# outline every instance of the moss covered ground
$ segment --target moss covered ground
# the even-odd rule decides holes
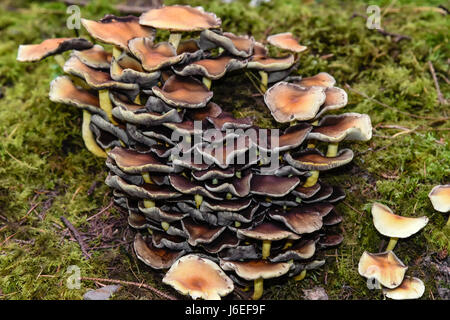
[[[239,33],[250,33],[260,40],[268,33],[291,31],[310,49],[302,55],[298,75],[309,76],[324,70],[331,73],[349,94],[348,112],[369,113],[374,127],[374,137],[369,143],[351,144],[356,156],[352,164],[333,172],[325,177],[330,182],[343,185],[347,191],[347,199],[337,207],[345,218],[340,228],[346,237],[342,245],[327,252],[327,264],[300,282],[290,280],[266,289],[264,299],[303,299],[302,289],[323,286],[331,299],[383,299],[381,291],[367,289],[366,280],[357,274],[357,263],[363,251],[379,252],[389,240],[378,234],[372,223],[370,208],[374,201],[383,202],[399,214],[409,216],[428,216],[430,221],[423,231],[409,239],[399,241],[395,252],[409,267],[408,274],[421,278],[427,284],[423,299],[443,299],[450,288],[448,269],[450,242],[449,229],[445,227],[448,215],[434,211],[427,195],[433,186],[450,182],[449,106],[440,103],[429,67],[431,61],[444,98],[449,98],[449,41],[450,19],[435,9],[442,1],[370,1],[382,7],[381,25],[386,31],[410,37],[402,40],[366,28],[366,19],[353,13],[367,14],[365,1],[322,1],[274,0],[257,8],[249,8],[245,0],[226,5],[219,1],[169,1],[165,4],[180,3],[202,5],[222,18],[224,29]],[[36,43],[51,37],[74,36],[74,32],[66,28],[66,4],[45,1],[3,0],[0,6],[0,299],[80,299],[85,291],[96,286],[95,282],[83,281],[80,290],[66,287],[68,265],[80,266],[82,276],[116,279],[147,283],[174,294],[160,283],[159,276],[137,260],[129,245],[133,233],[127,226],[123,215],[111,206],[111,193],[103,183],[106,173],[103,160],[94,157],[84,148],[80,133],[81,113],[75,108],[49,102],[48,95],[49,81],[63,72],[52,58],[38,64],[16,63],[17,47],[23,43]],[[258,92],[247,77],[240,75],[214,84],[216,102],[240,116],[251,115],[263,127],[274,124]],[[111,6],[118,1],[94,1],[80,10],[84,18],[98,19],[106,13],[118,13]],[[78,229],[90,248],[91,258],[87,259],[60,219],[62,215]],[[157,299],[148,290],[127,286],[116,295],[116,299]]]

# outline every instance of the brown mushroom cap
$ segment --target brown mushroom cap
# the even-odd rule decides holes
[[[446,184],[448,185],[438,185],[433,188],[428,195],[430,199],[435,210],[439,211],[440,212],[446,212],[450,211],[450,184]]]
[[[272,115],[276,121],[283,123],[295,120],[310,120],[314,118],[324,102],[326,97],[324,89],[319,87],[315,87],[305,88],[295,84],[284,82],[280,82],[267,90],[264,96],[264,100]]]
[[[318,86],[325,87],[329,88],[334,86],[336,82],[336,80],[329,74],[325,72],[321,72],[316,75],[311,77],[302,78],[300,81],[296,82],[299,85],[305,87]]]
[[[168,104],[172,106],[188,108],[200,108],[205,106],[213,96],[212,92],[208,90],[206,86],[196,79],[192,77],[181,77],[173,75],[165,82],[162,88],[157,87],[153,87],[152,90],[155,95],[163,100]]]
[[[133,83],[137,84],[142,88],[149,88],[157,84],[159,80],[161,73],[157,71],[149,73],[144,70],[140,62],[136,59],[130,56],[124,51],[117,59],[113,57],[111,62],[110,73],[111,78],[117,81],[128,83]]]
[[[207,212],[210,211],[219,211],[238,212],[245,209],[249,207],[252,202],[252,198],[246,198],[248,199],[225,200],[221,201],[217,201],[206,199],[202,202],[200,209]]]
[[[221,233],[219,237],[217,238],[212,242],[208,244],[203,244],[202,247],[209,253],[216,254],[225,249],[230,248],[234,248],[238,246],[240,242],[241,241],[237,238],[235,233],[227,229],[225,231]]]
[[[144,13],[140,16],[139,23],[143,25],[149,26],[154,28],[180,32],[185,31],[200,31],[213,28],[219,28],[221,24],[221,20],[215,14],[204,11],[202,7],[198,7],[194,8],[189,6],[174,5],[172,6],[166,6],[156,9],[152,9]]]
[[[222,34],[209,30],[203,30],[200,36],[200,43],[204,42],[210,42],[223,48],[229,52],[233,55],[245,58],[249,57],[252,54],[255,41],[253,37],[246,36],[237,36],[232,33],[226,32]]]
[[[82,38],[56,38],[52,39],[47,39],[39,44],[25,45],[20,45],[18,50],[17,61],[26,62],[32,62],[41,60],[49,56],[54,55],[70,50],[83,50],[91,48],[93,44],[87,40]]]
[[[234,285],[232,280],[221,270],[219,266],[209,259],[202,258],[197,255],[191,254],[183,257],[175,262],[163,278],[163,282],[171,286],[183,295],[190,295],[194,300],[198,298],[209,300],[219,300],[221,296],[225,296],[234,290]]]
[[[269,215],[272,219],[280,221],[284,223],[289,229],[297,234],[311,233],[320,229],[323,226],[322,217],[319,210],[315,210],[315,208],[310,206],[299,206],[293,208],[288,211],[278,210],[273,210],[269,211]]]
[[[406,271],[408,267],[404,265],[392,251],[374,254],[364,251],[364,252],[359,261],[358,270],[359,274],[369,279],[375,279],[384,286],[391,289],[398,287],[402,282]]]
[[[214,194],[206,189],[203,184],[197,181],[191,181],[183,176],[176,174],[169,174],[170,184],[178,191],[184,194],[191,194],[196,195],[196,194],[204,196],[213,199],[217,200],[221,200],[222,198]]]
[[[372,127],[370,117],[366,114],[348,113],[337,115],[328,115],[321,119],[318,125],[314,127],[308,135],[308,139],[313,139],[325,142],[330,142],[334,143],[346,140],[367,141],[371,139],[372,135]]]
[[[145,238],[143,238],[141,234],[137,233],[134,242],[134,249],[138,258],[146,264],[155,269],[166,269],[172,266],[174,262],[184,254],[184,251],[178,251],[167,249],[162,249],[154,247],[151,241],[147,242]]]
[[[145,172],[163,172],[167,173],[173,171],[172,167],[162,163],[154,156],[148,153],[146,154],[140,153],[132,150],[119,147],[116,147],[108,153],[108,156],[115,161],[116,165],[123,171],[130,174],[139,174]]]
[[[124,50],[128,51],[128,41],[133,38],[140,37],[146,37],[152,39],[154,38],[154,30],[146,27],[139,24],[139,18],[133,16],[117,17],[113,15],[107,15],[99,21],[88,20],[86,19],[80,19],[83,25],[91,36],[103,42],[117,46]]]
[[[96,44],[90,49],[80,51],[76,50],[73,53],[80,61],[92,68],[106,69],[110,67],[110,63],[112,58],[112,54],[104,50],[102,46]]]
[[[306,170],[316,170],[320,171],[327,170],[341,166],[342,166],[352,161],[354,155],[352,150],[348,149],[341,149],[335,157],[327,157],[319,151],[315,149],[306,149],[294,154],[289,153],[289,152],[284,155],[285,160],[291,165],[296,168]]]
[[[325,113],[332,110],[336,110],[341,108],[347,105],[348,98],[347,94],[343,89],[336,87],[332,87],[330,88],[325,88],[325,92],[326,98],[318,113],[316,115],[316,119],[323,115]]]
[[[269,258],[270,262],[275,262],[288,261],[292,259],[297,260],[309,259],[309,258],[313,257],[316,250],[316,245],[314,240],[300,240],[287,249]]]
[[[208,224],[202,224],[194,222],[194,220],[190,218],[186,218],[181,221],[183,229],[188,235],[188,243],[193,246],[196,246],[201,243],[204,244],[210,243],[220,236],[220,235],[227,227],[213,227]]]
[[[389,237],[400,238],[406,238],[416,233],[420,230],[425,227],[429,219],[425,216],[416,218],[408,217],[401,216],[394,214],[390,208],[380,203],[375,202],[372,207],[372,211],[373,221],[375,228],[382,234]]]
[[[228,271],[235,271],[238,276],[246,280],[267,279],[279,277],[287,273],[291,267],[292,262],[272,263],[266,260],[256,260],[243,262],[235,261],[230,261],[220,260],[220,265],[223,270]]]
[[[310,187],[304,187],[303,185],[299,185],[293,190],[293,194],[303,199],[305,199],[313,197],[320,190],[322,185],[320,184],[322,183],[318,182],[317,183]]]
[[[260,70],[268,72],[272,72],[284,70],[289,69],[293,64],[294,66],[295,60],[294,55],[291,54],[284,57],[270,57],[264,56],[257,54],[259,55],[253,55],[247,65],[247,69],[253,69]],[[264,52],[261,48],[258,52],[262,53]],[[255,54],[257,47],[255,44]]]
[[[170,66],[179,62],[183,59],[184,55],[177,55],[175,48],[171,44],[167,42],[162,42],[154,45],[151,39],[145,38],[135,38],[128,41],[128,46],[132,54],[138,58],[142,62],[142,66],[146,71],[151,72],[165,68]]]
[[[234,177],[231,181],[226,181],[222,183],[215,184],[206,182],[205,185],[206,189],[212,192],[219,193],[230,193],[235,196],[239,197],[243,197],[247,196],[250,192],[250,184],[252,177],[251,172],[246,173],[240,178]]]
[[[283,197],[288,194],[300,183],[300,179],[297,177],[282,177],[267,175],[254,175],[251,181],[250,191],[253,194],[270,196],[271,197]]]
[[[201,76],[206,77],[212,80],[217,80],[223,77],[227,72],[235,70],[244,68],[247,63],[245,60],[239,60],[228,55],[220,55],[222,56],[211,58],[207,58],[192,62],[186,65],[173,67],[174,72],[181,76],[193,76],[197,75]]]
[[[82,109],[85,109],[92,113],[96,113],[105,116],[104,111],[100,107],[99,100],[97,96],[84,89],[77,88],[69,77],[65,76],[61,76],[56,78],[51,82],[50,87],[49,97],[51,101],[61,103],[72,105]]]
[[[307,47],[299,44],[297,38],[296,40],[292,34],[293,33],[287,32],[285,33],[281,33],[269,36],[267,39],[268,43],[277,47],[281,49],[288,50],[294,52],[299,53],[307,49]]]
[[[405,276],[402,283],[397,287],[393,289],[383,289],[383,293],[389,298],[396,300],[419,299],[423,294],[425,290],[425,286],[423,282],[418,278],[413,277]]]
[[[265,221],[257,226],[247,229],[237,229],[237,235],[241,237],[253,238],[254,239],[275,241],[285,239],[296,240],[301,237],[296,234],[283,228],[277,224],[271,222]]]

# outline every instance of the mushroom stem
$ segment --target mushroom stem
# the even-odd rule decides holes
[[[268,83],[268,73],[264,71],[259,71],[259,73],[261,77],[261,83],[260,88],[263,93],[267,91]]]
[[[241,222],[237,221],[235,221],[235,223],[234,223],[236,228],[239,228],[241,226]]]
[[[262,257],[263,259],[267,259],[270,255],[271,245],[271,241],[269,240],[263,240],[262,249]]]
[[[307,144],[307,148],[312,148],[310,149],[315,148],[316,144],[312,141]]]
[[[287,249],[293,245],[293,241],[291,240],[287,240],[282,250],[283,250]]]
[[[394,238],[390,238],[390,240],[388,244],[388,246],[387,246],[385,251],[392,251],[395,247],[397,243],[398,239],[393,237]]]
[[[260,299],[263,293],[263,279],[261,278],[254,280],[254,292],[252,298],[253,300],[257,300]]]
[[[109,95],[109,90],[103,89],[105,90],[99,90],[99,101],[101,109],[104,110],[108,118],[112,124],[117,125],[119,124],[114,120],[112,113],[112,104]]]
[[[217,185],[219,182],[217,178],[215,178],[212,180],[212,184],[214,185]]]
[[[161,226],[165,232],[166,231],[169,229],[170,225],[170,224],[164,221],[161,222]]]
[[[54,56],[54,59],[58,65],[62,68],[64,68],[65,60],[63,56],[61,55],[63,54],[58,54]]]
[[[147,208],[152,208],[156,206],[154,205],[156,205],[154,201],[148,200],[144,200],[143,203],[144,203],[144,207]]]
[[[197,210],[198,209],[202,203],[203,201],[203,196],[198,194],[197,193],[194,197],[196,205]]]
[[[301,273],[294,277],[295,282],[296,281],[300,281],[303,280],[306,276],[307,272],[305,268],[304,270],[301,271]]]
[[[308,177],[303,186],[304,187],[310,187],[314,186],[317,182],[319,175],[319,171],[310,171],[311,175],[311,176]]]
[[[174,46],[175,50],[179,47],[178,46],[181,39],[182,34],[180,33],[171,33],[169,37],[169,38],[168,42]]]
[[[121,49],[115,46],[113,47],[113,51],[112,53],[113,57],[117,60],[121,54],[122,53]]]
[[[142,177],[143,177],[145,183],[153,184],[153,182],[148,172],[144,172],[146,173],[142,173]]]
[[[91,115],[87,110],[83,110],[82,136],[86,147],[90,152],[99,157],[103,157],[106,158],[107,156],[106,152],[96,143],[94,136],[89,126],[91,119]]]
[[[138,94],[134,100],[134,103],[140,105],[142,104],[140,97],[140,94]]]
[[[202,80],[203,84],[208,88],[208,90],[211,88],[212,80],[206,77],[203,77]]]
[[[338,147],[339,144],[337,143],[329,143],[328,146],[327,150],[326,157],[335,157],[337,155]]]

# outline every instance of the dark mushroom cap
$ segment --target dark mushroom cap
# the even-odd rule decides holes
[[[225,169],[221,169],[216,167],[211,167],[206,170],[198,171],[191,171],[191,174],[196,180],[200,181],[211,180],[217,178],[217,179],[221,179],[232,178],[235,174],[235,172],[234,167],[230,167]]]
[[[107,15],[99,21],[88,20],[86,19],[80,19],[83,25],[91,36],[99,41],[117,46],[124,50],[128,51],[128,41],[133,38],[140,37],[146,37],[152,39],[154,38],[154,30],[146,27],[139,24],[139,18],[133,16],[117,17],[113,15]]]
[[[172,266],[175,261],[179,258],[184,255],[184,251],[178,251],[167,249],[161,249],[154,247],[151,242],[147,242],[145,238],[138,233],[135,238],[134,243],[134,249],[138,258],[143,262],[148,265],[154,269],[166,269]]]
[[[266,221],[254,227],[247,229],[237,229],[237,236],[242,238],[243,237],[261,240],[266,240],[275,241],[285,239],[296,240],[300,238],[298,235],[286,229],[275,223]]]
[[[197,246],[199,244],[207,244],[212,242],[219,237],[222,232],[227,228],[225,227],[213,227],[209,225],[204,223],[200,224],[201,223],[196,223],[193,219],[189,218],[184,218],[181,222],[184,231],[188,234],[189,238],[188,239],[188,243],[193,246]]]
[[[306,149],[294,154],[290,154],[289,152],[284,155],[284,159],[291,165],[297,168],[305,170],[316,170],[320,171],[329,170],[337,167],[342,166],[352,161],[354,155],[352,150],[348,149],[341,149],[335,157],[328,157],[324,156],[321,152],[316,149]]]
[[[272,263],[266,260],[256,260],[244,262],[236,261],[226,261],[221,259],[220,264],[221,268],[226,271],[235,271],[238,276],[246,280],[266,279],[275,278],[279,277],[287,273],[291,267],[292,263],[293,262]]]
[[[247,61],[234,58],[228,55],[220,55],[222,56],[211,58],[206,58],[201,60],[195,61],[185,65],[181,66],[176,66],[172,68],[177,75],[184,76],[200,76],[208,78],[212,80],[217,80],[221,78],[228,72],[243,68],[247,65]]]
[[[300,179],[297,177],[282,177],[266,175],[254,175],[251,181],[251,185],[250,189],[252,194],[263,195],[274,197],[283,197],[290,193],[300,182]]]
[[[92,113],[96,113],[101,115],[106,116],[105,112],[100,108],[99,100],[97,96],[84,89],[78,88],[75,86],[70,78],[66,76],[61,76],[56,78],[51,82],[50,87],[49,97],[51,101],[61,103],[72,105],[82,109],[85,109]]]
[[[172,167],[162,163],[154,156],[150,154],[144,154],[128,149],[117,147],[107,153],[109,157],[114,160],[118,167],[123,171],[127,173],[133,174],[137,174],[145,172],[163,172],[167,173],[173,171]]]
[[[231,113],[227,112],[223,112],[219,115],[215,116],[210,116],[206,119],[213,124],[215,128],[219,130],[224,131],[228,129],[245,129],[251,127],[253,123],[251,118],[247,117],[243,118],[235,118]]]
[[[77,50],[73,51],[73,55],[74,55],[82,62],[92,68],[105,69],[110,68],[111,58],[112,60],[112,54],[104,50],[102,46],[96,44],[90,49],[79,51]]]
[[[186,110],[186,116],[192,120],[202,121],[208,118],[214,118],[218,116],[223,112],[220,106],[213,102],[209,102],[206,106],[206,107],[198,109],[192,109]]]
[[[319,87],[313,87],[305,88],[295,84],[284,82],[280,82],[267,90],[264,96],[264,100],[276,121],[283,123],[295,120],[301,120],[301,121],[314,119],[321,106],[325,101],[326,96],[323,88]]]
[[[222,183],[215,184],[207,182],[205,184],[206,189],[212,192],[219,193],[226,193],[228,192],[235,196],[239,197],[243,197],[247,196],[250,192],[250,187],[252,176],[251,172],[247,172],[249,173],[243,174],[242,178],[234,178],[230,181],[226,181]]]
[[[157,248],[166,248],[174,250],[183,250],[186,252],[191,252],[192,250],[188,243],[187,244],[186,238],[180,237],[181,236],[170,235],[164,232],[156,231],[158,230],[153,230],[151,238],[152,238],[152,244]]]
[[[227,200],[217,201],[206,199],[202,202],[200,209],[202,211],[222,211],[237,212],[245,209],[249,207],[252,202],[251,198],[250,198],[245,199]]]
[[[171,222],[178,221],[188,216],[188,214],[187,213],[179,212],[172,210],[169,207],[168,209],[164,208],[164,209],[157,207],[158,206],[148,208],[140,201],[138,205],[139,211],[141,212],[147,217],[155,221],[162,222],[162,221],[167,222]]]
[[[225,249],[229,248],[233,248],[237,247],[240,243],[240,240],[236,237],[235,233],[231,232],[228,228],[225,231],[220,234],[218,238],[217,238],[212,242],[208,244],[203,244],[202,246],[207,252],[212,254],[216,254]]]
[[[206,86],[196,79],[192,77],[181,77],[173,75],[165,82],[162,88],[154,86],[152,90],[154,94],[168,104],[176,107],[191,108],[201,108],[205,106],[213,96],[212,92],[208,90]]]
[[[196,195],[196,194],[200,195],[216,200],[221,200],[222,198],[216,195],[209,191],[200,183],[196,181],[191,181],[183,176],[176,174],[169,174],[169,179],[171,184],[175,189],[184,194],[191,194]]]
[[[329,233],[324,236],[321,237],[319,241],[319,245],[326,248],[336,246],[342,243],[343,239],[344,239],[343,235],[339,234],[331,233]]]
[[[67,60],[64,66],[64,72],[77,76],[85,80],[89,86],[97,90],[106,89],[136,90],[139,89],[139,85],[132,83],[126,83],[115,81],[111,78],[110,74],[90,67],[81,62],[76,56],[73,56]]]
[[[324,217],[323,218],[323,225],[328,226],[336,225],[337,224],[341,222],[342,222],[343,218],[334,208],[331,212]]]
[[[294,52],[299,53],[307,49],[307,47],[299,44],[297,38],[296,40],[292,34],[293,33],[287,32],[286,33],[282,33],[269,36],[267,39],[268,43],[277,47],[281,49],[288,50]]]
[[[160,72],[155,72],[149,73],[145,72],[141,65],[139,61],[123,52],[118,58],[119,59],[112,58],[110,73],[111,78],[117,81],[128,83],[134,83],[138,84],[140,88],[148,88],[156,85],[159,81],[160,76]]]
[[[250,138],[253,142],[257,144],[258,148],[265,151],[269,151],[277,153],[291,149],[295,148],[301,145],[306,138],[313,127],[307,123],[302,123],[295,125],[291,126],[285,130],[283,134],[279,134],[279,132],[275,132],[272,130],[256,130],[256,134],[249,134]]]
[[[313,197],[321,188],[322,185],[320,181],[317,182],[317,183],[310,187],[305,187],[302,185],[298,185],[292,192],[294,195],[300,197],[301,199],[305,199]]]
[[[320,190],[315,194],[312,197],[304,199],[303,200],[304,203],[314,203],[326,200],[330,197],[333,193],[334,188],[330,185],[322,182]]]
[[[299,206],[291,209],[287,211],[283,210],[270,210],[268,214],[272,219],[283,222],[290,230],[298,234],[311,233],[320,229],[323,225],[322,218],[319,212],[310,207]]]
[[[49,56],[55,55],[70,50],[83,50],[91,48],[93,44],[87,40],[82,38],[55,38],[53,39],[45,39],[42,43],[38,44],[26,45],[20,45],[18,50],[17,61],[26,62],[32,62],[41,60]]]
[[[309,240],[305,239],[304,241],[303,239],[293,244],[290,248],[284,250],[277,254],[272,255],[269,259],[272,262],[280,262],[292,260],[302,260],[309,259],[313,256],[316,251],[316,244],[314,240]]]
[[[334,86],[336,82],[334,78],[329,74],[325,72],[321,72],[316,75],[311,77],[302,78],[300,81],[296,82],[299,85],[305,87],[317,86],[330,88]]]
[[[154,28],[180,32],[185,31],[193,32],[194,31],[201,31],[206,29],[219,28],[221,24],[221,20],[215,14],[203,11],[203,8],[199,7],[194,8],[189,6],[174,5],[172,6],[165,6],[161,8],[152,9],[144,13],[140,16],[139,23],[143,25],[149,26]]]
[[[142,62],[142,66],[145,70],[149,72],[153,72],[173,65],[179,63],[183,59],[184,55],[177,55],[175,48],[171,44],[167,42],[162,42],[154,45],[151,39],[145,38],[135,38],[128,41],[128,46],[131,52]]]
[[[200,36],[200,43],[203,49],[207,50],[214,47],[216,45],[221,47],[233,55],[245,58],[252,56],[254,44],[255,43],[254,38],[250,36],[238,36],[228,32],[222,33],[217,32],[209,30],[203,30]]]

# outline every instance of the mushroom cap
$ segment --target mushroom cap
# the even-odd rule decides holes
[[[446,184],[448,185],[438,185],[433,188],[428,195],[430,199],[435,210],[439,211],[440,212],[446,212],[450,211],[450,184]]]
[[[178,191],[184,194],[191,194],[196,195],[196,194],[204,196],[213,199],[217,200],[221,200],[222,198],[214,194],[206,189],[203,184],[195,180],[191,181],[183,176],[176,174],[169,174],[169,180],[171,185]]]
[[[289,153],[289,152],[284,155],[284,159],[291,165],[296,168],[306,170],[316,170],[320,171],[329,170],[337,167],[342,166],[352,161],[354,155],[352,150],[348,149],[341,149],[335,157],[327,157],[322,153],[316,149],[306,149],[294,154]]]
[[[252,194],[263,195],[274,197],[283,197],[290,193],[300,182],[300,179],[297,177],[281,177],[269,175],[254,175],[251,181],[250,190]]]
[[[81,19],[82,24],[93,38],[100,40],[102,42],[117,46],[124,50],[128,51],[128,41],[133,38],[140,37],[146,37],[152,39],[154,38],[154,30],[146,27],[139,24],[139,18],[133,16],[117,17],[113,15],[104,15],[106,16],[99,21],[95,21],[86,19]]]
[[[207,12],[206,13],[202,7],[196,7],[178,5],[164,6],[160,8],[150,10],[142,14],[139,19],[140,24],[152,27],[157,29],[161,29],[180,32],[185,31],[191,32],[200,31],[207,29],[218,28],[221,26],[221,19],[216,16],[215,14]]]
[[[416,233],[420,230],[425,227],[429,220],[426,216],[415,218],[409,217],[405,217],[394,214],[390,208],[380,203],[375,202],[372,207],[372,211],[373,221],[375,228],[382,234],[389,237],[402,238],[406,238]]]
[[[247,65],[247,69],[254,69],[268,72],[272,72],[284,70],[289,69],[293,64],[294,66],[295,60],[294,55],[291,54],[284,57],[269,57],[261,55],[253,55]],[[263,53],[263,49],[258,49],[258,52]],[[255,54],[257,51],[257,47],[255,44]]]
[[[172,287],[183,295],[190,295],[194,300],[198,298],[209,300],[219,300],[221,296],[225,296],[234,290],[234,286],[233,282],[220,268],[217,264],[210,260],[206,259],[194,254],[189,254],[177,260],[167,272],[162,281]]]
[[[186,116],[192,120],[196,120],[200,121],[204,120],[208,118],[214,118],[219,116],[222,112],[222,110],[220,106],[213,102],[209,102],[206,106],[206,107],[199,109],[186,110]]]
[[[82,62],[92,68],[105,69],[110,68],[111,58],[112,60],[112,54],[104,50],[103,46],[95,44],[92,48],[85,50],[79,51],[77,50],[73,51],[73,55],[74,55]]]
[[[313,139],[325,142],[330,142],[334,143],[343,141],[344,140],[367,141],[371,139],[372,135],[372,127],[370,117],[366,114],[348,113],[337,115],[328,115],[322,118],[317,127],[316,125],[308,135],[308,139]]]
[[[216,116],[207,116],[208,121],[212,123],[217,130],[225,131],[228,129],[245,129],[251,127],[253,123],[250,117],[239,118],[235,118],[231,113],[227,112],[223,112]]]
[[[294,84],[286,82],[279,82],[267,90],[264,96],[264,100],[272,115],[276,121],[283,123],[295,120],[305,121],[313,119],[319,110],[321,105],[325,102],[326,95],[324,89],[320,87],[311,87],[307,88]]]
[[[321,116],[325,113],[332,110],[336,110],[341,108],[347,105],[348,97],[347,93],[343,89],[336,87],[333,87],[329,88],[325,88],[325,93],[326,97],[324,102],[321,106],[319,111],[316,115],[315,119],[319,118]]]
[[[244,60],[240,60],[225,54],[218,57],[201,59],[181,66],[176,66],[172,68],[175,73],[181,76],[200,76],[208,78],[212,80],[217,80],[223,77],[227,72],[236,70],[244,68],[248,63]]]
[[[192,218],[186,218],[181,221],[183,229],[188,236],[188,243],[193,246],[196,246],[201,243],[204,244],[211,243],[216,239],[223,233],[226,228],[225,226],[221,227],[214,227],[204,223],[196,223]]]
[[[320,209],[316,209],[311,206],[299,206],[293,208],[288,211],[280,210],[270,210],[268,214],[272,219],[280,221],[284,223],[289,229],[297,234],[311,233],[318,230],[322,228],[323,224]]]
[[[296,196],[300,197],[301,199],[305,199],[313,197],[318,192],[319,192],[322,186],[322,185],[319,180],[317,183],[310,187],[304,187],[303,185],[299,185],[293,190],[293,194]]]
[[[212,242],[208,244],[203,244],[202,247],[209,253],[216,254],[225,249],[230,248],[234,248],[238,246],[241,240],[237,238],[234,232],[233,232],[228,229],[225,230],[225,231],[220,234],[218,238],[217,238]]]
[[[173,171],[173,168],[159,161],[156,157],[149,153],[145,154],[137,152],[132,150],[119,147],[116,147],[108,153],[108,156],[115,161],[116,165],[123,171],[130,174],[139,174],[145,172],[161,172],[168,173]]]
[[[166,269],[172,266],[174,262],[184,254],[184,251],[177,251],[168,249],[164,249],[156,248],[151,242],[147,242],[145,238],[138,232],[135,237],[134,244],[134,249],[137,256],[140,260],[154,269]]]
[[[226,193],[228,192],[235,196],[239,197],[243,197],[247,196],[250,192],[250,184],[252,177],[252,173],[248,172],[243,175],[241,179],[236,177],[230,180],[231,181],[220,182],[216,184],[206,182],[205,185],[206,189],[212,192],[219,193]]]
[[[246,58],[250,57],[252,54],[255,41],[253,37],[245,35],[246,36],[238,36],[228,32],[222,33],[217,32],[209,30],[204,30],[200,35],[200,43],[203,49],[208,49],[211,47],[211,43],[219,46],[223,48],[230,53],[235,56]]]
[[[291,267],[292,262],[272,263],[266,260],[256,260],[243,262],[237,261],[226,261],[221,259],[220,264],[221,268],[226,271],[234,271],[240,277],[246,280],[267,279],[279,277],[287,273]]]
[[[49,97],[51,101],[61,103],[72,105],[82,109],[85,109],[92,113],[96,113],[105,116],[104,111],[100,107],[99,100],[97,96],[84,89],[78,88],[75,86],[70,78],[66,76],[59,76],[52,81],[50,85]]]
[[[138,84],[140,88],[150,88],[158,83],[161,73],[157,71],[149,73],[144,70],[140,62],[134,58],[130,56],[124,51],[117,59],[113,57],[111,62],[110,73],[111,78],[117,81],[128,83],[133,83]]]
[[[391,289],[398,287],[402,282],[406,271],[408,267],[404,265],[402,261],[391,251],[373,254],[366,251],[365,250],[360,259],[358,266],[358,270],[359,274],[369,279],[375,279],[384,286]]]
[[[300,260],[309,259],[313,257],[316,251],[316,245],[314,240],[304,240],[302,239],[291,246],[287,249],[269,258],[270,262],[275,262],[288,261],[292,259],[296,260]]]
[[[402,283],[397,287],[393,289],[383,289],[383,293],[389,298],[396,300],[419,299],[423,294],[425,290],[425,286],[423,282],[419,278],[413,277],[405,276]]]
[[[305,87],[318,86],[325,87],[329,88],[334,86],[336,82],[336,81],[333,76],[325,72],[321,72],[316,75],[309,77],[303,78],[297,82],[296,83],[301,86]]]
[[[78,50],[83,50],[91,48],[93,44],[87,40],[82,38],[56,38],[52,39],[47,39],[39,44],[24,45],[20,45],[18,49],[17,61],[24,62],[32,62],[41,60],[49,56],[58,54],[66,51],[75,49]]]
[[[282,227],[277,224],[270,222],[266,221],[256,226],[246,229],[237,229],[237,237],[243,237],[261,240],[266,240],[275,241],[285,239],[296,240],[300,238],[298,235]]]
[[[165,82],[162,88],[155,86],[152,89],[153,93],[158,97],[171,106],[187,108],[201,108],[205,106],[213,96],[212,92],[208,90],[206,86],[196,79],[192,77],[182,77],[173,75]]]
[[[142,66],[145,70],[149,72],[153,72],[160,69],[168,67],[179,62],[183,59],[184,55],[177,55],[175,48],[170,43],[166,42],[161,42],[154,45],[151,39],[147,38],[133,38],[128,42],[128,46],[131,53],[135,56],[142,62]]]
[[[239,198],[235,200],[227,200],[217,201],[206,199],[202,202],[200,209],[202,211],[208,212],[211,211],[221,211],[238,212],[245,209],[249,207],[252,202],[252,198]]]
[[[211,167],[206,170],[196,171],[191,171],[191,175],[197,180],[200,181],[211,180],[215,178],[222,179],[230,178],[234,177],[235,173],[234,167],[230,167],[225,169],[221,169],[216,167]]]
[[[268,43],[277,47],[281,49],[288,50],[294,52],[299,53],[307,49],[307,47],[299,44],[297,38],[296,40],[292,34],[293,33],[287,32],[285,33],[281,33],[272,35],[267,38]]]

